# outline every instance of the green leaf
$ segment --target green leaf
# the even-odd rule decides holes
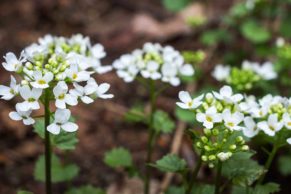
[[[165,193],[166,194],[184,194],[185,192],[185,191],[184,187],[170,186]]]
[[[242,34],[245,38],[253,43],[263,43],[267,41],[271,38],[271,35],[269,31],[263,26],[254,20],[248,20],[242,24],[241,29],[240,29]]]
[[[176,106],[175,113],[175,114],[179,120],[191,123],[194,123],[195,121],[195,115],[192,111],[184,109],[177,107]]]
[[[200,38],[200,41],[204,44],[208,46],[211,46],[220,42],[226,42],[230,41],[232,37],[231,36],[226,30],[220,29],[218,30],[212,30],[204,32]]]
[[[155,130],[160,131],[164,133],[168,133],[172,132],[175,126],[175,123],[174,123],[166,112],[159,110],[154,113],[154,117],[153,126]]]
[[[252,153],[248,153],[240,152],[239,153],[235,153],[231,158],[224,163],[223,164],[223,169],[222,171],[223,175],[227,177],[232,180],[233,184],[236,185],[242,186],[244,187],[250,185],[258,179],[264,172],[264,168],[261,166],[255,161],[251,159]]]
[[[57,156],[53,154],[52,156],[51,165],[52,178],[52,182],[56,183],[59,182],[67,181],[71,180],[78,175],[79,171],[79,167],[77,165],[73,164],[68,164],[66,165],[62,164]],[[45,156],[43,155],[41,156],[40,156],[36,163],[34,174],[35,179],[39,181],[45,181]]]
[[[176,155],[170,154],[168,154],[161,159],[156,162],[156,164],[151,165],[153,166],[164,172],[179,172],[183,171],[186,167],[186,162],[185,160],[180,158]]]
[[[21,190],[16,193],[18,194],[32,194],[34,193],[27,191]]]
[[[130,167],[133,165],[132,162],[132,157],[130,153],[127,149],[121,147],[119,148],[115,148],[110,151],[105,153],[104,162],[109,166],[113,168],[124,167]]]
[[[136,105],[132,107],[125,115],[125,120],[128,122],[134,122],[132,123],[140,122],[144,122],[146,121],[146,117],[144,113],[144,107],[141,105]]]
[[[165,8],[170,11],[176,12],[181,10],[187,6],[192,0],[162,0],[162,3]]]
[[[255,187],[253,194],[270,194],[275,193],[280,191],[280,186],[278,184],[274,183],[267,183],[263,185],[259,185]]]
[[[65,192],[65,194],[105,194],[105,191],[99,188],[94,187],[90,185],[86,185],[88,186],[82,186],[78,188],[74,187],[76,188],[71,188],[71,189]]]
[[[62,130],[60,133],[61,134],[55,135],[51,134],[51,144],[55,146],[62,150],[71,150],[75,149],[77,142],[78,144],[77,132],[66,132]],[[42,138],[44,138],[44,120],[42,117],[41,119],[37,119],[35,124],[34,125],[34,131]],[[70,121],[74,122],[75,119],[72,117],[71,116]],[[53,118],[51,118],[51,121],[53,121]]]
[[[213,185],[203,184],[196,184],[195,186],[194,184],[191,194],[214,194],[215,189]]]
[[[278,163],[278,167],[281,174],[285,176],[290,175],[291,173],[291,156],[281,156],[279,159]]]

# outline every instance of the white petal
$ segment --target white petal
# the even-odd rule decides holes
[[[65,131],[70,132],[74,132],[78,130],[78,125],[75,125],[77,124],[70,122],[68,122],[64,124],[60,127]]]
[[[110,86],[111,85],[107,83],[104,83],[100,84],[97,90],[97,94],[98,96],[105,93],[109,90]]]
[[[287,140],[288,144],[290,144],[291,146],[291,138],[288,138]]]
[[[57,109],[55,113],[55,122],[59,123],[63,123],[62,124],[67,122],[69,119],[71,115],[71,114],[70,110],[66,109]]]
[[[23,119],[23,123],[26,125],[31,125],[35,123],[35,120],[30,117],[26,119]]]
[[[12,120],[18,121],[23,119],[22,118],[18,113],[14,111],[15,112],[11,112],[10,111],[9,116]]]
[[[30,102],[28,103],[30,108],[34,110],[36,110],[40,109],[40,106],[38,102],[36,101],[34,102]]]
[[[28,111],[30,108],[30,104],[26,101],[25,101],[21,103],[17,103],[17,105],[20,111]]]
[[[61,109],[65,109],[66,108],[66,104],[64,100],[56,99],[56,100],[55,104],[57,108]]]
[[[89,104],[95,101],[91,98],[87,96],[82,96],[84,97],[81,97],[82,102],[86,104]]]
[[[48,83],[52,80],[54,76],[51,72],[47,72],[44,76],[43,79]]]
[[[31,96],[31,91],[29,86],[25,85],[21,87],[19,88],[21,89],[19,89],[21,97],[26,100],[31,97],[30,94]]]
[[[72,95],[68,94],[66,94],[65,98],[65,102],[70,105],[73,106],[77,105],[78,103],[78,102],[77,98]]]
[[[31,97],[36,98],[34,99],[38,100],[42,93],[42,89],[36,88],[32,88],[31,93]]]
[[[223,86],[220,90],[220,94],[224,96],[230,97],[232,94],[232,90],[230,86]]]
[[[185,91],[180,91],[179,94],[179,98],[182,102],[187,103],[192,101],[192,99],[189,93]]]
[[[60,126],[55,123],[50,124],[47,128],[47,130],[53,134],[57,135],[58,134],[60,133]]]
[[[204,113],[197,113],[196,118],[196,120],[200,122],[204,122],[206,119],[206,117]]]
[[[187,104],[179,102],[176,102],[176,103],[180,108],[185,109],[189,109],[190,108]]]

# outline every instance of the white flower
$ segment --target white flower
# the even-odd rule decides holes
[[[53,80],[54,75],[50,72],[46,72],[43,76],[41,71],[35,71],[32,76],[34,80],[33,82],[30,82],[33,87],[36,88],[40,88],[42,89],[47,88],[49,87],[48,83]]]
[[[204,96],[205,95],[201,95],[196,98],[192,99],[192,98],[188,92],[184,91],[180,91],[179,94],[179,99],[182,101],[176,103],[180,108],[185,109],[194,109],[198,107],[202,104],[202,101],[201,101]]]
[[[249,109],[249,113],[250,113],[252,117],[257,118],[261,118],[267,115],[268,113],[268,108],[270,107],[263,106],[261,107],[251,107],[250,111]]]
[[[289,114],[288,113],[284,113],[282,119],[283,122],[285,127],[288,129],[291,129],[291,118]]]
[[[2,63],[3,67],[8,71],[12,72],[16,72],[20,70],[21,70],[23,61],[24,61],[21,56],[18,60],[14,53],[10,52],[8,53],[4,56],[4,59],[7,61]]]
[[[232,155],[232,153],[230,152],[221,152],[217,154],[217,156],[219,159],[219,160],[223,162],[224,161],[228,160]]]
[[[64,109],[66,108],[66,104],[73,106],[77,105],[78,102],[76,97],[72,95],[67,93],[68,92],[68,88],[67,84],[63,81],[61,81],[54,87],[53,92],[56,100],[55,103],[56,107],[60,109]]]
[[[180,74],[184,76],[192,76],[195,72],[193,66],[189,64],[184,64],[186,65],[181,66],[179,69]]]
[[[77,64],[72,64],[69,69],[66,70],[67,76],[73,81],[78,82],[87,81],[90,77],[90,75],[91,73],[87,71],[79,71],[78,66]]]
[[[180,80],[177,76],[178,70],[176,69],[178,68],[173,65],[169,63],[163,65],[161,70],[162,74],[162,81],[167,82],[168,82],[172,85],[174,86],[178,86],[180,84]]]
[[[9,117],[13,120],[18,121],[22,120],[25,125],[31,125],[35,123],[34,119],[31,118],[30,115],[32,111],[32,110],[25,111],[21,111],[19,105],[20,104],[16,104],[16,111],[11,112],[9,113]]]
[[[261,66],[259,66],[261,67],[257,69],[256,73],[262,77],[263,79],[268,80],[274,79],[277,78],[277,72],[275,72],[274,67],[274,65],[270,62],[266,62]]]
[[[23,85],[25,86],[20,87],[19,91],[21,96],[25,101],[21,103],[19,103],[18,107],[20,111],[27,111],[33,109],[31,110],[36,110],[40,108],[38,100],[42,93],[42,89],[36,88],[29,89],[31,88],[27,85]]]
[[[48,48],[44,45],[40,45],[33,43],[35,44],[32,44],[25,48],[24,51],[23,56],[24,54],[25,58],[30,59],[28,60],[33,61],[36,59],[34,59],[35,57],[40,55],[44,55],[48,52]]]
[[[235,94],[234,96],[232,90],[230,86],[224,86],[220,89],[220,93],[218,93],[214,91],[213,93],[216,98],[220,100],[222,100],[228,103],[236,103],[242,100],[243,99],[243,95],[241,94]]]
[[[87,86],[87,92],[90,93],[95,93],[97,97],[104,99],[114,98],[113,94],[104,94],[109,90],[110,86],[108,83],[101,83],[99,86],[94,79],[90,79],[89,81],[88,79]]]
[[[242,128],[242,127],[238,125],[243,121],[244,117],[244,115],[243,114],[239,112],[231,113],[232,112],[228,109],[225,109],[222,114],[222,117],[224,121],[224,125],[231,130],[241,130]]]
[[[256,99],[255,96],[247,96],[249,97],[245,97],[245,101],[244,101],[240,103],[239,104],[238,106],[240,110],[241,111],[250,113],[250,110],[258,107],[259,106],[257,102],[256,103]]]
[[[225,80],[229,77],[230,73],[230,67],[228,66],[223,66],[222,64],[218,64],[217,66],[216,64],[214,71],[213,70],[212,75],[216,80],[221,81]]]
[[[291,138],[288,138],[287,141],[287,143],[291,145]]]
[[[99,59],[104,58],[106,55],[106,51],[105,53],[103,45],[99,44],[95,44],[92,48],[91,46],[91,52],[93,57]]]
[[[83,87],[76,83],[73,83],[73,84],[75,88],[71,90],[70,89],[70,94],[71,94],[75,96],[80,98],[83,103],[88,104],[93,102],[94,100],[88,95],[90,95],[96,92],[97,88],[95,85],[90,83],[93,78],[89,79],[86,86],[84,87]]]
[[[278,119],[277,114],[271,114],[268,118],[268,120],[266,121],[262,121],[258,123],[258,128],[265,132],[266,134],[270,136],[274,136],[276,132],[278,132],[283,127],[283,123],[278,121]]]
[[[244,121],[244,125],[247,126],[242,128],[243,134],[247,137],[251,138],[257,135],[259,131],[258,127],[257,127],[256,123],[253,119],[252,117],[245,117]]]
[[[276,46],[279,47],[283,47],[285,43],[285,42],[284,38],[280,37],[279,36],[276,40]]]
[[[159,67],[159,64],[157,62],[153,61],[149,61],[146,66],[146,69],[142,70],[141,73],[144,78],[150,78],[154,80],[160,79],[161,77],[161,75],[158,71]]]
[[[197,121],[202,122],[203,122],[203,126],[207,128],[208,129],[212,129],[215,122],[216,123],[221,122],[222,118],[220,113],[217,113],[217,111],[215,107],[213,106],[209,108],[208,108],[205,113],[197,113],[196,118]]]
[[[135,78],[139,71],[135,66],[130,66],[127,69],[123,70],[118,70],[117,73],[119,77],[123,78],[125,82],[132,82]]]
[[[67,132],[74,132],[78,129],[78,125],[72,122],[69,122],[70,116],[71,116],[71,112],[67,109],[57,109],[55,113],[55,115],[54,122],[47,127],[47,130],[53,134],[57,135],[58,134],[59,134],[61,129],[62,129]]]
[[[7,100],[11,100],[14,96],[18,94],[19,90],[19,85],[17,85],[16,80],[12,75],[11,78],[10,87],[5,86],[1,85],[0,86],[0,93],[1,99]]]
[[[54,42],[54,37],[52,35],[48,34],[43,37],[38,39],[38,40],[40,44],[41,45],[45,45],[43,46],[50,47]]]

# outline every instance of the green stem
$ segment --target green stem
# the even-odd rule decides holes
[[[154,120],[154,113],[156,109],[156,97],[154,81],[152,80],[150,80],[150,106],[151,110],[150,111],[149,130],[149,137],[147,146],[147,150],[146,167],[146,171],[144,183],[144,194],[149,194],[150,184],[151,175],[151,171],[150,166],[147,165],[147,164],[151,163],[152,159],[153,150],[157,134],[153,126]]]
[[[264,169],[268,171],[276,154],[278,150],[278,146],[276,145],[274,145],[271,152],[268,157],[267,162],[265,164]],[[258,184],[262,184],[267,173],[264,173],[260,178],[257,183]]]
[[[217,170],[215,182],[215,194],[219,194],[220,192],[220,182],[221,176],[222,166],[222,162],[219,161],[217,166]]]
[[[199,171],[202,165],[202,160],[200,156],[199,157],[199,158],[195,167],[192,173],[192,175],[190,181],[190,182],[186,191],[186,194],[190,194],[192,190],[194,183],[197,177]]]
[[[50,123],[50,118],[49,99],[49,90],[45,90],[45,97],[44,101],[45,115],[44,132],[45,130],[45,174],[46,190],[46,194],[52,194],[51,187],[51,154],[50,135],[48,130],[47,132],[47,128]]]

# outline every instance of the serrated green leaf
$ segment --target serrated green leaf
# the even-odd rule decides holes
[[[78,143],[77,132],[66,132],[62,130],[60,133],[61,134],[55,135],[51,134],[50,136],[52,145],[58,147],[59,149],[66,150],[71,150],[75,149],[76,144]],[[44,138],[44,120],[42,117],[41,119],[37,119],[34,125],[34,132],[35,132],[42,138]],[[71,116],[70,121],[74,122],[75,119],[72,117]],[[51,118],[51,121],[53,121],[53,118]]]
[[[151,166],[153,166],[164,172],[179,172],[183,171],[186,167],[186,162],[185,160],[180,158],[176,155],[170,154],[168,154],[161,159],[155,162],[157,163]]]
[[[263,26],[254,20],[248,20],[242,24],[241,29],[240,29],[243,36],[248,40],[254,43],[263,43],[267,41],[271,38],[271,35],[269,31]]]
[[[191,194],[214,194],[215,190],[214,186],[213,185],[203,184],[195,184],[193,187]]]
[[[166,194],[184,194],[185,192],[185,191],[184,187],[170,186],[165,193]]]
[[[134,122],[132,123],[141,122],[145,122],[146,120],[146,115],[144,113],[144,107],[141,105],[137,105],[133,106],[127,113],[126,111],[125,117],[124,117],[127,122]]]
[[[154,113],[154,117],[153,126],[155,130],[160,131],[164,133],[168,133],[172,132],[175,126],[175,123],[174,123],[166,112],[159,110]]]
[[[278,163],[278,167],[281,174],[285,176],[290,175],[291,173],[291,156],[281,156],[279,159]]]
[[[165,8],[169,10],[170,11],[176,12],[179,11],[187,6],[192,0],[162,0],[162,2]]]
[[[88,186],[82,186],[78,188],[74,187],[76,188],[71,188],[71,189],[65,192],[65,194],[105,194],[105,191],[99,188],[94,187],[90,185],[86,185]]]
[[[57,156],[53,154],[52,157],[51,164],[52,182],[56,183],[59,182],[68,181],[72,179],[78,175],[79,171],[79,167],[74,164],[69,164],[65,165],[61,164],[61,163]],[[35,179],[39,181],[45,181],[45,156],[43,155],[41,156],[40,156],[36,163],[34,174]]]
[[[16,193],[18,194],[32,194],[34,193],[27,191],[21,190]]]
[[[110,151],[105,153],[104,162],[109,166],[113,168],[124,167],[131,167],[132,165],[132,157],[130,153],[127,149],[121,147],[119,148],[115,148]]]
[[[251,153],[247,154],[242,152],[243,153],[237,153],[224,163],[223,164],[223,169],[222,171],[223,175],[227,177],[232,180],[233,184],[236,185],[242,186],[244,187],[250,185],[260,177],[264,172],[264,168],[261,166],[255,161],[250,158],[251,157]]]
[[[255,187],[253,194],[272,194],[280,191],[280,187],[279,184],[275,183],[267,183],[263,185],[259,185]]]
[[[213,30],[207,31],[201,35],[203,36],[200,37],[200,41],[204,44],[208,46],[210,46],[216,44],[220,42],[226,42],[230,41],[232,37],[231,36],[226,30],[221,29],[219,30]]]

